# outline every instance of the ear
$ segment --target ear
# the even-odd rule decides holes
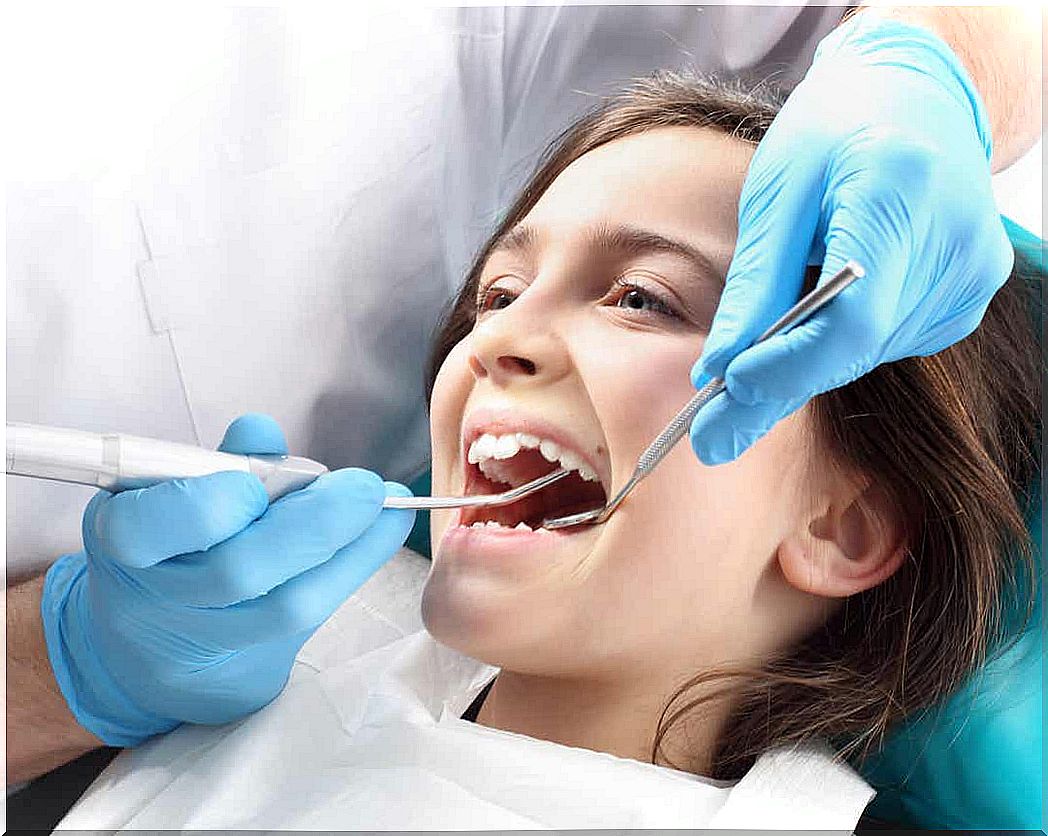
[[[777,555],[783,575],[791,585],[802,591],[826,597],[846,597],[877,585],[892,575],[905,559],[906,549],[900,523],[887,495],[874,485],[853,485],[842,490],[781,542]]]

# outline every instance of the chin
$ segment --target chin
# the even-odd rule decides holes
[[[499,619],[493,609],[490,598],[486,604],[483,585],[480,581],[460,576],[454,578],[454,570],[441,564],[437,556],[422,593],[421,608],[422,621],[427,631],[442,644],[479,659],[481,648],[486,643],[485,638],[491,636],[498,629]]]
[[[528,607],[520,600],[493,597],[491,589],[485,590],[483,583],[448,576],[435,565],[423,591],[421,606],[422,621],[427,631],[441,644],[484,663],[521,672],[544,673],[551,658],[551,649],[559,641],[552,635],[541,635],[536,632],[534,619],[527,618],[529,609],[534,615],[534,607]]]

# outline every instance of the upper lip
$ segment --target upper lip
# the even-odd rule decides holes
[[[477,409],[463,422],[462,435],[462,461],[468,485],[472,468],[467,459],[470,445],[483,434],[502,435],[517,433],[529,434],[545,440],[553,441],[561,447],[578,455],[597,475],[606,495],[609,489],[610,479],[606,445],[586,445],[572,432],[538,416],[526,414],[516,410]]]

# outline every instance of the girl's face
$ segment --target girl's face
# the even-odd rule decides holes
[[[735,462],[711,468],[702,465],[683,440],[605,524],[550,532],[512,528],[602,503],[627,481],[639,455],[693,393],[688,372],[701,353],[734,248],[738,197],[753,149],[715,131],[683,127],[654,130],[615,141],[582,156],[559,176],[524,220],[496,247],[482,271],[476,327],[450,353],[437,376],[432,403],[433,488],[435,494],[492,493],[552,470],[549,455],[581,472],[525,502],[499,509],[432,512],[434,562],[423,596],[423,621],[438,640],[476,658],[517,672],[546,676],[676,676],[705,665],[759,658],[812,627],[814,599],[784,582],[775,557],[782,540],[809,520],[806,490],[808,418],[804,409],[783,422]],[[497,528],[469,523],[495,518],[507,524]]]

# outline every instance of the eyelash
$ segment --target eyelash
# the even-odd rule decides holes
[[[475,305],[475,311],[477,315],[488,312],[490,308],[486,306],[491,300],[501,294],[506,296],[511,293],[504,288],[496,287],[494,282],[486,288],[482,288],[478,294]]]
[[[615,279],[614,284],[621,292],[616,301],[621,302],[629,292],[638,292],[654,304],[654,308],[651,312],[658,315],[676,319],[682,318],[672,303],[666,299],[664,295],[636,282],[619,277]]]
[[[629,292],[636,292],[642,294],[649,302],[653,303],[653,309],[642,313],[650,313],[675,319],[682,318],[673,305],[660,294],[633,281],[619,277],[614,280],[615,287],[620,291],[615,301],[620,302]],[[479,292],[475,307],[476,314],[479,315],[494,310],[502,310],[489,308],[489,302],[501,295],[513,295],[506,288],[498,287],[493,283]]]

